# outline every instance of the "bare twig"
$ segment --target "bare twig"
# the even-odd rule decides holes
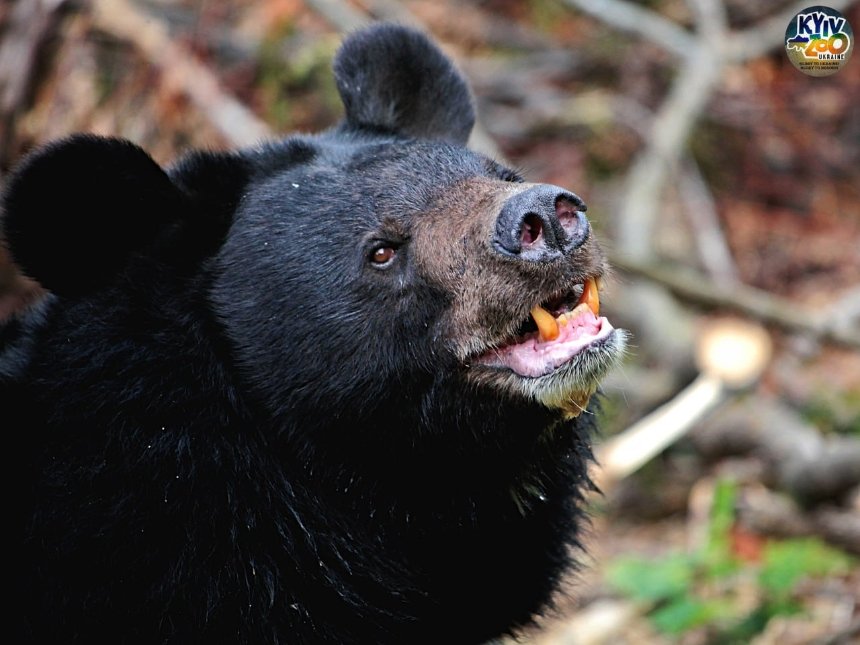
[[[673,22],[650,10],[622,0],[564,0],[569,6],[595,17],[605,23],[618,29],[639,35],[653,44],[658,45],[680,57],[687,57],[696,47],[696,41],[687,31]]]
[[[444,34],[448,39],[460,43],[480,43],[495,47],[501,47],[508,51],[515,50],[525,50],[535,52],[546,52],[559,49],[552,42],[551,36],[536,29],[526,22],[512,20],[506,16],[487,10],[478,3],[460,3],[454,12],[448,4],[434,0],[409,0],[407,9],[402,0],[364,0],[364,4],[372,14],[380,18],[408,24],[417,18],[435,33]]]
[[[722,286],[728,286],[738,282],[737,271],[720,224],[716,206],[713,197],[697,163],[692,157],[688,157],[683,169],[678,187],[681,198],[685,205],[685,212],[692,224],[699,255],[706,271],[715,283]]]
[[[365,13],[355,8],[348,3],[340,0],[307,0],[306,4],[312,9],[322,16],[334,27],[339,31],[345,33],[355,30],[367,24],[371,20]]]
[[[164,25],[143,14],[129,0],[95,0],[92,5],[94,21],[97,27],[121,39],[134,44],[153,66],[159,69],[164,85],[176,92],[187,96],[231,145],[242,146],[254,144],[272,135],[269,127],[243,104],[224,89],[210,69],[198,61],[188,52],[171,39]]]
[[[724,38],[728,29],[728,22],[725,7],[722,0],[686,0],[693,13],[697,32],[706,42],[708,47],[715,51],[722,46]]]
[[[719,378],[710,374],[700,374],[694,382],[668,402],[600,446],[597,452],[597,462],[600,466],[594,469],[592,479],[601,491],[607,492],[619,481],[629,476],[684,435],[695,423],[720,403],[724,396],[724,389]]]
[[[404,3],[399,0],[365,0],[364,5],[375,18],[383,20],[396,22],[400,24],[409,25],[419,28],[423,26],[410,9],[406,7]]]
[[[25,108],[28,101],[41,48],[57,22],[58,13],[67,0],[31,0],[27,2],[16,2],[8,11],[0,40],[0,164],[5,165],[9,159],[12,140],[11,133],[14,120],[21,110]]]
[[[652,235],[661,197],[669,175],[677,170],[679,158],[695,123],[720,79],[722,67],[719,57],[712,49],[703,46],[697,48],[692,56],[687,58],[666,99],[657,112],[646,147],[636,158],[628,174],[626,188],[618,217],[618,242],[621,249],[632,257],[640,260],[650,256]]]
[[[742,285],[723,287],[714,284],[701,276],[640,262],[615,253],[612,258],[613,264],[622,271],[648,280],[666,288],[678,297],[701,306],[731,310],[788,331],[807,334],[821,341],[844,345],[849,347],[860,348],[860,329],[847,329],[833,324],[826,313],[808,311],[792,303],[774,296],[768,292]]]

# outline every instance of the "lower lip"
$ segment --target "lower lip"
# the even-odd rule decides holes
[[[537,378],[548,375],[574,360],[586,350],[608,338],[615,330],[606,318],[602,317],[596,320],[600,327],[596,335],[584,336],[568,341],[541,342],[536,338],[529,339],[523,343],[506,347],[483,355],[478,362],[483,365],[494,368],[506,369],[524,378]]]

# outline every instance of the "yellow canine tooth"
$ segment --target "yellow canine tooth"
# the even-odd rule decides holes
[[[577,303],[577,306],[585,303],[595,316],[599,316],[599,311],[600,307],[599,302],[599,290],[595,278],[589,278],[584,282],[583,291]]]
[[[529,311],[538,328],[540,340],[544,342],[555,340],[560,334],[559,326],[557,320],[546,310],[539,306],[536,306]]]

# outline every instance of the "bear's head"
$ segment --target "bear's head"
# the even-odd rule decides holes
[[[142,291],[154,274],[139,267],[159,266],[158,280],[198,280],[217,326],[225,334],[238,381],[270,416],[274,428],[313,447],[349,455],[412,450],[422,438],[450,432],[472,435],[499,432],[505,418],[522,420],[529,434],[579,414],[622,349],[624,336],[599,315],[597,289],[607,264],[585,217],[582,198],[561,187],[526,182],[518,173],[464,147],[475,120],[472,99],[464,79],[445,56],[419,32],[385,24],[351,36],[335,60],[335,76],[347,115],[339,126],[316,136],[296,136],[233,153],[195,152],[165,171],[137,146],[123,140],[78,136],[47,146],[30,157],[12,177],[4,202],[4,231],[11,253],[24,272],[54,292],[60,303],[96,302],[107,293],[119,300]],[[110,315],[91,306],[95,316]]]

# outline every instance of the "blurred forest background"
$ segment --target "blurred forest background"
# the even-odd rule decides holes
[[[437,38],[474,85],[480,123],[471,145],[520,168],[529,179],[563,185],[581,194],[617,268],[603,299],[605,315],[634,334],[629,357],[607,382],[601,456],[642,417],[692,399],[687,422],[665,417],[658,426],[677,431],[663,440],[639,425],[646,445],[664,448],[642,465],[599,475],[607,494],[595,498],[587,564],[570,581],[554,615],[520,637],[525,643],[780,643],[860,643],[860,53],[834,75],[815,79],[797,71],[784,55],[783,36],[792,15],[812,2],[717,0],[435,0],[0,0],[0,183],[21,156],[40,143],[80,130],[130,138],[166,165],[190,147],[221,148],[247,145],[282,132],[320,130],[338,122],[341,112],[329,65],[343,33],[369,20],[384,19],[417,25]],[[714,367],[694,350],[708,324],[726,319],[752,321],[767,331],[737,356],[719,346],[716,361],[738,363],[770,345],[770,359],[741,387],[726,388]],[[42,295],[39,286],[18,274],[0,250],[0,318],[8,317]],[[830,2],[860,31],[860,2]]]

